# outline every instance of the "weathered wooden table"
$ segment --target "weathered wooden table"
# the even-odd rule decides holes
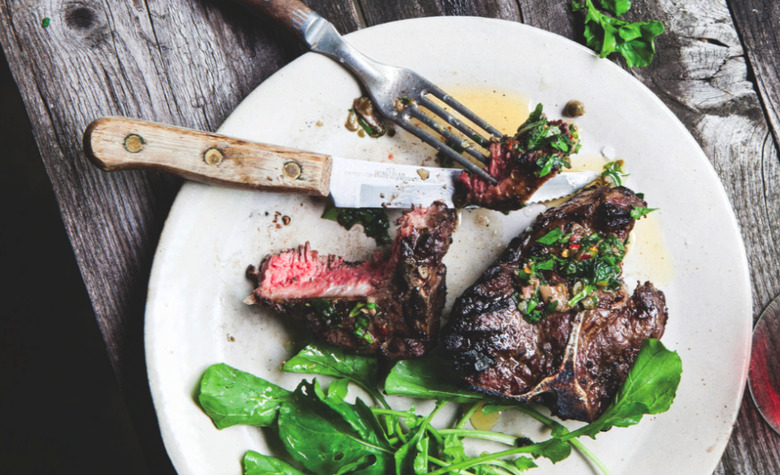
[[[122,390],[146,455],[150,474],[173,472],[159,434],[147,384],[143,346],[143,311],[152,256],[164,221],[181,181],[158,173],[104,174],[86,162],[80,140],[87,123],[102,115],[124,115],[213,131],[254,87],[301,52],[287,35],[271,23],[253,18],[231,3],[213,0],[54,0],[40,1],[0,0],[0,40],[25,102],[35,136]],[[667,27],[657,42],[658,54],[650,67],[630,70],[675,112],[702,146],[722,180],[738,217],[750,262],[755,317],[780,289],[780,158],[777,153],[780,142],[780,3],[775,0],[635,0],[628,19],[658,19]],[[367,26],[410,17],[441,15],[466,15],[492,17],[525,23],[577,40],[581,37],[580,19],[570,11],[570,0],[346,0],[342,1],[308,0],[308,4],[346,33]],[[780,438],[761,421],[749,396],[745,398],[728,447],[715,473],[739,474],[780,473]]]

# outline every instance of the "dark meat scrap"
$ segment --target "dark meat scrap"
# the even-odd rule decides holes
[[[389,360],[406,359],[420,357],[435,344],[438,335],[440,319],[446,296],[446,266],[441,262],[449,247],[455,224],[455,212],[438,202],[427,208],[418,208],[405,212],[398,222],[399,226],[390,256],[385,258],[378,252],[370,261],[351,263],[332,255],[321,257],[307,245],[265,257],[257,270],[251,265],[246,275],[256,283],[252,301],[266,306],[279,313],[303,322],[319,338],[328,343],[353,350],[362,354],[379,354]]]
[[[579,193],[567,203],[542,214],[531,228],[512,241],[503,255],[456,301],[448,323],[443,332],[443,341],[466,385],[472,389],[495,396],[525,402],[532,401],[546,404],[557,416],[591,422],[604,412],[623,383],[645,338],[661,338],[667,318],[664,294],[649,283],[639,285],[631,296],[622,281],[622,259],[625,254],[624,244],[634,224],[630,209],[647,204],[625,187],[612,188],[591,188]]]
[[[540,103],[524,124],[519,127],[515,137],[504,136],[499,142],[492,143],[490,149],[491,158],[486,171],[499,182],[494,185],[476,175],[463,172],[458,179],[458,196],[464,205],[474,205],[504,211],[519,209],[545,182],[556,175],[562,167],[570,167],[569,156],[577,151],[579,147],[578,133],[575,125],[562,121],[548,121],[542,112]]]

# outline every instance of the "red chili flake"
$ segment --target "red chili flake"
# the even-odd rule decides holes
[[[569,247],[571,248],[569,249],[575,250],[579,249],[581,246],[581,245],[576,243],[572,243]]]

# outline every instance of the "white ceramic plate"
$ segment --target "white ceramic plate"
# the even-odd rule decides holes
[[[736,222],[723,188],[706,157],[686,129],[652,93],[624,71],[571,41],[521,24],[480,18],[425,18],[380,25],[351,34],[347,39],[377,61],[407,66],[444,87],[512,91],[544,104],[549,116],[556,117],[569,98],[584,100],[588,112],[577,121],[582,128],[586,154],[608,149],[627,162],[628,186],[645,193],[650,206],[661,208],[654,218],[661,231],[651,239],[661,241],[662,256],[674,263],[671,277],[628,261],[625,274],[654,280],[667,294],[670,316],[663,342],[681,355],[685,372],[672,410],[627,429],[615,429],[586,444],[616,473],[711,473],[725,448],[741,400],[749,351],[751,308],[747,262]],[[183,474],[241,474],[240,460],[247,449],[268,452],[262,431],[247,426],[216,430],[194,400],[195,389],[205,367],[221,361],[293,389],[302,376],[279,372],[280,362],[289,357],[295,345],[279,319],[241,302],[252,290],[243,273],[248,264],[257,263],[266,254],[310,241],[314,249],[360,259],[370,255],[375,245],[355,228],[350,233],[319,217],[323,203],[305,197],[233,191],[188,182],[182,189],[171,211],[154,261],[146,317],[146,351],[150,385],[166,448],[177,470]],[[352,100],[361,93],[351,76],[327,58],[307,53],[267,80],[238,107],[219,131],[228,135],[363,159],[388,159],[418,163],[433,153],[403,133],[373,141],[348,132],[343,125]],[[449,302],[469,285],[514,235],[524,228],[541,208],[537,205],[509,215],[483,211],[465,212],[447,258]],[[588,463],[575,455],[557,465],[544,465],[537,473],[587,473]],[[509,417],[501,420],[499,430],[523,430],[533,436],[539,425]],[[282,224],[282,215],[291,217],[290,225]]]

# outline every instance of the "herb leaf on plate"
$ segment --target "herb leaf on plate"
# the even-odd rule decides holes
[[[569,434],[563,438],[587,435],[593,438],[600,432],[608,430],[613,426],[627,427],[638,423],[645,414],[658,414],[668,410],[675,397],[682,373],[682,362],[676,351],[667,350],[659,340],[647,339],[643,344],[637,358],[615,400],[597,420]]]
[[[421,399],[437,399],[458,402],[476,402],[484,400],[484,396],[458,388],[451,362],[447,360],[439,353],[435,351],[422,358],[414,360],[402,360],[395,364],[386,378],[384,388],[386,393],[392,395],[398,395]]]
[[[321,218],[335,221],[347,230],[350,230],[353,226],[357,224],[361,225],[366,236],[374,239],[377,245],[382,245],[391,242],[388,229],[390,225],[388,217],[384,209],[364,208],[338,208],[329,200]]]
[[[264,427],[273,424],[276,418],[279,405],[290,397],[290,392],[265,380],[253,375],[234,368],[224,363],[211,365],[205,372],[201,380],[200,389],[198,396],[199,403],[218,429],[240,424]]]
[[[346,353],[340,348],[317,344],[312,344],[307,346],[292,358],[285,362],[282,369],[287,372],[324,375],[348,379],[360,387],[386,406],[384,398],[377,389],[378,381],[378,364],[376,358]]]
[[[657,208],[650,208],[639,206],[635,206],[631,208],[630,214],[631,218],[637,220],[646,215],[652,212],[657,210]]]

